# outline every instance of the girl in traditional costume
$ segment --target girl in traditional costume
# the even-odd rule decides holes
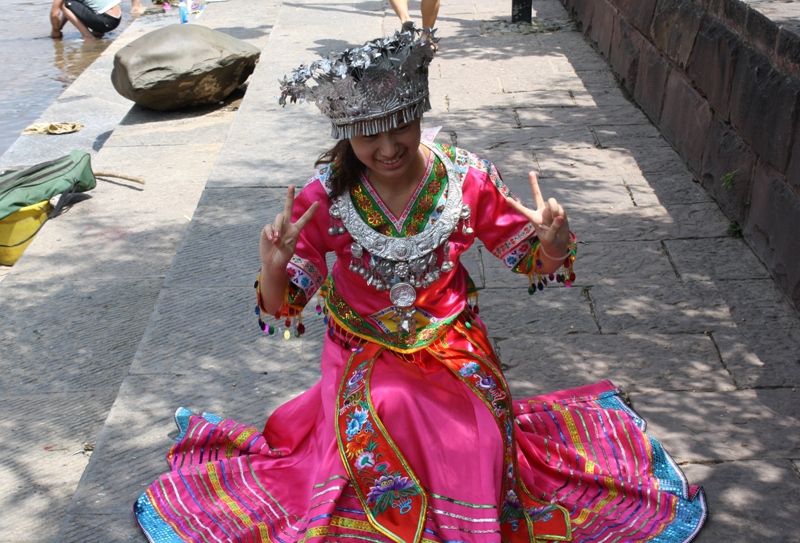
[[[331,120],[337,145],[322,157],[315,175],[297,195],[289,188],[284,212],[261,231],[262,268],[256,284],[258,322],[265,333],[286,326],[285,337],[305,332],[300,311],[317,294],[327,329],[321,357],[321,380],[307,392],[283,405],[270,416],[263,431],[208,414],[198,415],[180,408],[175,416],[182,434],[168,454],[171,471],[157,479],[134,505],[138,521],[152,542],[299,542],[312,541],[431,542],[686,542],[694,538],[707,516],[702,489],[691,486],[660,444],[644,432],[644,423],[623,401],[609,381],[537,397],[513,400],[478,312],[475,288],[459,258],[477,239],[513,272],[528,276],[531,294],[549,283],[572,284],[576,245],[563,208],[553,199],[545,202],[531,173],[536,210],[526,209],[508,189],[491,163],[457,147],[436,143],[419,129],[422,114],[429,109],[427,71],[436,44],[411,30],[301,67],[283,82],[282,103],[310,97]],[[336,260],[329,270],[325,256],[335,252]]]

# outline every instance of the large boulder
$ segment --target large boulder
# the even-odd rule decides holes
[[[259,59],[261,49],[215,30],[195,24],[174,24],[152,31],[127,45],[116,53],[111,78],[115,89],[123,96],[144,107],[164,111],[219,102],[225,98],[249,77]]]

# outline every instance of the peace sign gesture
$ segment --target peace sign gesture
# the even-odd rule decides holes
[[[562,206],[552,197],[546,203],[540,190],[536,173],[532,171],[528,174],[536,208],[533,210],[510,198],[507,198],[508,203],[531,222],[535,228],[546,257],[554,261],[559,259],[553,257],[568,254],[570,238],[569,226],[566,214]]]
[[[291,220],[294,202],[295,188],[289,185],[283,213],[278,214],[272,224],[267,224],[262,231],[260,241],[260,251],[262,263],[262,267],[268,270],[284,270],[294,253],[300,233],[305,226],[312,218],[319,206],[319,202],[314,202],[296,222],[292,223]]]

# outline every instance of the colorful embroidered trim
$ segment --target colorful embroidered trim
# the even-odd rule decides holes
[[[538,270],[542,269],[543,264],[539,257],[540,249],[540,243],[538,238],[534,240],[527,256],[521,260],[512,270],[516,273],[524,274],[529,278],[529,286],[528,291],[529,295],[533,295],[537,290],[541,291],[549,282],[553,281],[564,284],[565,287],[571,287],[576,279],[576,275],[574,271],[574,261],[576,260],[577,248],[577,239],[574,234],[570,232],[570,241],[568,247],[568,255],[564,260],[560,268],[552,272],[546,273],[542,273]]]
[[[447,348],[438,350],[436,344],[429,350],[484,402],[493,414],[504,442],[504,475],[501,495],[504,499],[500,512],[501,533],[504,539],[511,542],[536,540],[571,541],[571,528],[568,511],[560,506],[534,498],[517,475],[518,471],[513,408],[510,392],[501,371],[493,363],[494,355],[488,339],[480,326],[473,325],[467,312],[454,325],[455,338],[448,336]]]
[[[458,316],[457,314],[430,324],[411,333],[388,333],[378,329],[363,318],[347,304],[336,289],[330,276],[325,289],[325,322],[328,326],[330,337],[336,336],[337,328],[345,335],[374,342],[393,351],[404,353],[410,353],[426,347],[444,333]]]
[[[351,191],[357,210],[368,223],[382,233],[399,237],[417,234],[420,230],[419,226],[423,224],[425,220],[411,221],[417,225],[416,231],[409,232],[406,223],[410,216],[415,216],[415,211],[419,206],[418,200],[421,192],[426,190],[422,200],[431,202],[428,206],[428,209],[432,207],[432,198],[431,192],[439,193],[444,185],[440,180],[447,174],[443,167],[438,168],[436,173],[442,173],[438,180],[431,176],[435,162],[441,164],[435,154],[431,152],[426,163],[426,169],[407,205],[400,217],[395,218],[393,214],[385,205],[367,177],[366,173],[362,173],[360,180],[360,185]],[[383,220],[374,224],[367,217],[372,218],[374,213]],[[436,183],[435,187],[431,187],[431,183]]]
[[[290,281],[287,284],[284,296],[284,301],[281,307],[275,315],[270,315],[262,305],[260,275],[260,271],[254,284],[256,295],[256,302],[255,311],[260,329],[270,335],[274,334],[278,325],[283,324],[285,328],[283,337],[288,340],[292,335],[291,329],[293,329],[295,337],[300,337],[305,331],[305,326],[302,321],[302,312],[308,301],[305,291]],[[274,325],[269,322],[271,317],[274,317]],[[317,313],[321,313],[321,309],[318,304]]]
[[[374,362],[384,349],[379,345],[363,341],[353,353],[344,372],[337,397],[337,441],[341,458],[353,487],[366,513],[371,525],[382,534],[399,543],[419,541],[424,528],[428,499],[421,485],[380,420],[371,399],[369,384]]]

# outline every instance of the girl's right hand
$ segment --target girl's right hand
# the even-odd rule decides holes
[[[300,233],[316,212],[319,206],[319,202],[314,202],[308,209],[295,223],[291,223],[295,190],[294,186],[289,186],[283,213],[277,215],[273,223],[265,226],[261,232],[260,243],[260,252],[263,268],[267,270],[284,270],[294,253]]]

